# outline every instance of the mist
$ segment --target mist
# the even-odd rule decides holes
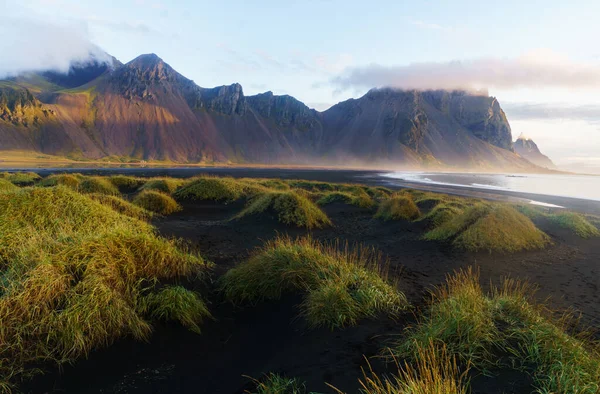
[[[91,41],[85,24],[58,25],[32,19],[14,18],[9,16],[4,18],[0,27],[0,34],[3,38],[0,42],[0,78],[15,76],[23,73],[49,70],[66,73],[72,64],[84,64],[91,61],[104,62],[108,63],[113,59]]]
[[[340,90],[353,89],[369,89],[375,87],[390,87],[411,90],[443,89],[448,90],[475,90],[487,88],[508,89],[528,87],[533,88],[550,87],[554,88],[587,89],[600,87],[600,66],[592,64],[575,63],[550,51],[536,51],[517,58],[484,58],[446,62],[415,63],[397,66],[387,66],[372,64],[367,66],[350,68],[340,75],[332,79],[331,83]]]

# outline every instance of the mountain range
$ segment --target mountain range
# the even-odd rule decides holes
[[[531,162],[541,167],[552,169],[557,168],[550,158],[543,154],[542,154],[537,145],[534,141],[523,134],[521,134],[514,144],[514,148],[516,153],[525,158]]]
[[[390,89],[373,89],[362,97],[341,102],[322,112],[310,108],[300,101],[288,95],[279,96],[269,92],[246,97],[240,84],[204,89],[180,74],[156,55],[148,53],[124,64],[113,58],[112,65],[96,61],[74,66],[65,74],[54,72],[31,73],[0,81],[0,150],[32,151],[78,159],[100,159],[162,161],[188,163],[236,163],[440,167],[516,170],[537,170],[536,162],[514,149],[510,125],[496,98],[462,91],[409,91]]]

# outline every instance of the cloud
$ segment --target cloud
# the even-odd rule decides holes
[[[430,62],[396,66],[385,66],[376,64],[360,67],[350,67],[329,82],[339,89],[360,89],[378,87],[390,87],[421,90],[434,89],[464,89],[469,90],[487,88],[509,89],[527,87],[537,88],[546,87],[576,89],[592,89],[600,87],[600,65],[576,63],[549,51],[536,51],[517,58],[482,58],[470,60],[459,60],[442,63]]]
[[[501,105],[511,120],[583,120],[592,123],[600,123],[600,105],[578,105],[535,103],[536,104],[505,102]]]
[[[0,77],[14,76],[22,73],[46,70],[52,70],[62,72],[67,72],[72,64],[79,63],[85,63],[93,59],[103,62],[112,61],[108,55],[90,41],[87,30],[83,24],[55,25],[46,22],[30,19],[16,18],[5,16],[0,27],[0,36],[6,38],[0,41]]]

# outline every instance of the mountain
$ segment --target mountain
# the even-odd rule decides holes
[[[549,157],[542,154],[535,142],[523,134],[521,134],[514,144],[514,148],[516,153],[533,163],[541,167],[552,169],[556,168],[556,167]]]
[[[486,95],[455,91],[404,91],[388,89],[373,89],[361,98],[344,101],[323,112],[312,109],[291,96],[278,96],[270,92],[246,97],[240,84],[204,89],[180,74],[155,54],[140,56],[125,65],[113,58],[112,64],[93,62],[73,66],[67,74],[48,72],[27,75],[0,82],[0,150],[27,150],[84,159],[154,160],[183,162],[220,162],[276,164],[399,165],[443,167],[447,166],[486,169],[531,169],[534,165],[514,152],[510,125],[497,100]]]

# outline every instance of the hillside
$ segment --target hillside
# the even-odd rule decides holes
[[[276,96],[270,92],[246,97],[240,84],[204,89],[181,75],[156,55],[141,55],[125,65],[115,59],[111,65],[93,63],[87,66],[77,65],[66,76],[50,72],[24,76],[0,83],[0,150],[29,150],[80,159],[155,160],[181,162],[217,162],[283,164],[348,164],[473,167],[483,169],[503,168],[520,169],[532,168],[532,164],[513,152],[510,125],[497,100],[492,97],[461,92],[429,91],[424,92],[375,89],[360,98],[344,101],[323,112],[316,111],[290,96]]]
[[[549,157],[541,153],[537,145],[534,141],[522,134],[521,134],[514,144],[515,152],[524,158],[537,165],[544,168],[553,169],[557,167],[555,165]]]

